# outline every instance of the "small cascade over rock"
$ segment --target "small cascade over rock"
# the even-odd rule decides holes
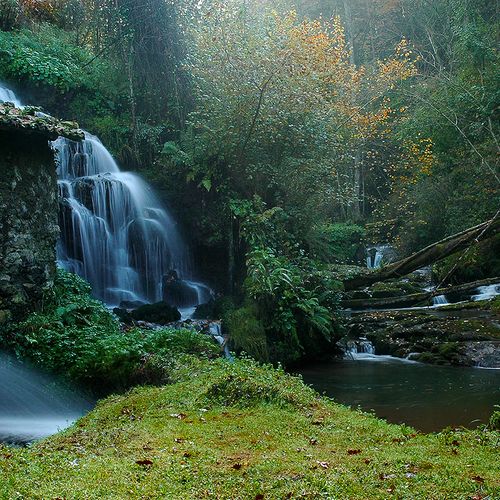
[[[1,81],[0,84],[0,102],[9,102],[13,104],[17,107],[22,107],[21,103],[13,91],[6,87],[4,85]]]
[[[500,295],[500,283],[491,285],[478,287],[477,291],[478,293],[472,296],[471,300],[475,301],[488,300]]]
[[[375,348],[373,344],[363,336],[358,339],[354,340],[348,340],[345,344],[345,358],[354,360],[369,356],[375,356]]]
[[[383,264],[387,264],[393,261],[396,255],[394,250],[392,246],[388,244],[382,244],[371,247],[366,249],[367,255],[366,260],[368,269],[379,269]]]
[[[436,306],[446,305],[449,304],[449,303],[445,295],[439,295],[433,297],[433,305]]]

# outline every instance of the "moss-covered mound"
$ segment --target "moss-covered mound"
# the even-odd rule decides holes
[[[0,448],[0,498],[126,499],[157,499],[218,498],[222,499],[347,498],[497,498],[500,493],[498,453],[499,433],[487,430],[443,432],[437,435],[422,435],[405,426],[390,425],[372,416],[351,410],[320,397],[297,379],[268,367],[259,367],[249,361],[184,361],[173,370],[172,377],[176,382],[171,386],[135,389],[126,395],[110,397],[68,431],[27,449]]]
[[[84,139],[84,132],[78,128],[78,123],[63,121],[39,112],[39,108],[34,107],[18,108],[8,103],[0,103],[0,131],[15,131],[25,134],[33,134],[42,135],[53,141],[60,136],[77,141]]]

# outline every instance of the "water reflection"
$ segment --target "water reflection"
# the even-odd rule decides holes
[[[339,402],[366,410],[373,410],[376,415],[394,423],[405,423],[425,432],[438,431],[448,426],[459,426],[474,427],[482,423],[487,423],[495,404],[500,404],[500,370],[486,370],[471,368],[442,367],[408,362],[388,357],[376,357],[361,360],[342,361],[305,368],[300,371],[305,382]]]

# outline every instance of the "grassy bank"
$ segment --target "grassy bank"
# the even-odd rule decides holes
[[[5,499],[28,498],[100,499],[105,498],[229,498],[233,499],[298,498],[499,498],[500,490],[498,456],[500,433],[491,431],[450,431],[435,435],[422,435],[407,427],[388,424],[372,416],[348,409],[319,396],[299,380],[279,371],[244,360],[231,364],[223,360],[206,361],[185,357],[170,370],[173,384],[161,387],[137,388],[124,395],[111,397],[101,402],[95,410],[71,428],[28,449],[0,448],[0,497]]]

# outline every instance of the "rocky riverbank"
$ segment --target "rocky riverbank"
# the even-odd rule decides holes
[[[474,302],[451,305],[439,308],[418,308],[412,309],[360,312],[352,314],[347,323],[348,339],[365,338],[373,344],[376,353],[395,356],[433,364],[465,366],[475,366],[487,368],[500,368],[500,300],[498,299],[481,303]]]

